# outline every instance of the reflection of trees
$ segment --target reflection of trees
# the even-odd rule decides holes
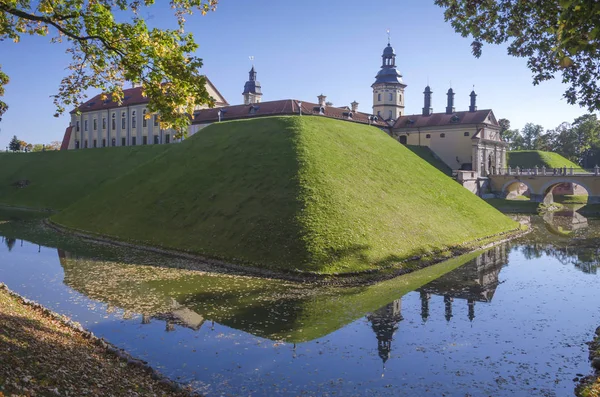
[[[12,238],[4,238],[3,240],[7,247],[9,252],[12,251],[12,250],[16,243],[16,239]]]
[[[571,265],[585,273],[596,274],[598,267],[600,267],[600,248],[596,247],[585,247],[575,246],[557,247],[556,245],[544,244],[524,244],[520,246],[520,251],[527,260],[540,258],[546,256],[556,258],[562,265]]]

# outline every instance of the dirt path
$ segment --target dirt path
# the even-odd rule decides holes
[[[9,396],[186,396],[190,394],[183,391],[174,391],[171,384],[152,375],[150,370],[119,357],[102,343],[67,325],[54,316],[37,307],[29,305],[0,286],[0,397]]]

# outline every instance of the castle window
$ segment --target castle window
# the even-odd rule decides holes
[[[88,148],[88,142],[86,139],[84,142],[84,148]]]
[[[122,112],[121,129],[125,129],[126,127],[126,113],[124,112]]]
[[[379,110],[377,113],[378,118],[379,117],[381,117],[381,114]]]
[[[124,136],[121,140],[121,146],[126,146],[126,139]]]
[[[166,144],[170,143],[170,134],[166,134],[165,137],[165,143],[168,143]]]
[[[96,131],[97,129],[97,119],[93,119],[93,130]]]
[[[102,120],[102,129],[105,130],[107,125],[106,120],[107,122],[106,117],[103,117]]]
[[[428,139],[432,138],[431,137],[431,135],[430,134],[426,134],[425,138]]]
[[[104,137],[102,140],[102,147],[106,147],[106,140]]]
[[[95,138],[93,141],[93,148],[96,148],[97,146],[97,141]]]
[[[147,122],[146,115],[147,111],[145,108],[143,111],[143,127],[146,128],[147,126]]]
[[[155,115],[154,118],[154,126],[158,126],[159,124],[158,115]]]
[[[466,137],[470,136],[469,132],[464,132],[464,136]]]
[[[131,125],[134,130],[136,127],[136,111],[134,111],[136,110],[132,111],[131,120]]]
[[[381,94],[378,94],[378,101],[381,101]]]
[[[389,110],[389,119],[392,119],[393,113],[392,115],[392,110]]]
[[[114,112],[112,115],[111,126],[112,130],[116,130],[116,115]]]
[[[441,133],[440,136],[440,138],[445,138],[445,133]]]
[[[389,93],[389,101],[393,101],[393,93]]]
[[[402,103],[402,96],[403,95],[399,94],[399,102]]]
[[[142,139],[143,137],[142,143],[143,145],[147,145],[147,136],[143,136]]]
[[[84,120],[84,131],[88,131],[88,120]]]
[[[113,147],[116,146],[116,139],[114,138],[113,137],[111,143]]]
[[[79,132],[80,130],[80,122],[78,121],[76,121],[76,131]]]
[[[154,144],[159,144],[159,137],[158,135],[154,135]]]
[[[132,140],[131,142],[132,146],[136,146],[136,138],[135,136],[131,138]]]

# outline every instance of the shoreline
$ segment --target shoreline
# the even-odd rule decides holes
[[[490,248],[503,243],[523,236],[531,232],[532,228],[524,229],[520,228],[490,236],[483,237],[463,245],[427,255],[411,257],[390,267],[360,272],[331,274],[321,274],[312,272],[296,271],[256,267],[249,264],[240,264],[232,263],[216,258],[212,258],[190,252],[120,240],[113,237],[70,228],[61,225],[46,218],[41,221],[44,225],[58,233],[77,237],[91,242],[129,248],[191,260],[199,266],[189,269],[219,273],[233,273],[237,275],[320,285],[350,286],[357,286],[368,285],[398,277],[459,256]],[[405,267],[398,267],[403,265],[410,265]]]
[[[149,365],[146,361],[136,358],[126,351],[115,346],[104,339],[96,336],[91,332],[82,327],[79,323],[73,321],[67,316],[59,314],[32,300],[26,298],[13,291],[5,284],[0,281],[0,296],[4,295],[13,300],[19,305],[29,311],[27,317],[19,316],[17,321],[21,327],[17,332],[19,337],[23,337],[27,332],[21,323],[41,323],[36,327],[43,328],[47,334],[51,328],[56,328],[52,334],[64,333],[66,329],[74,334],[68,337],[77,344],[77,349],[87,350],[86,356],[93,366],[98,364],[93,361],[93,356],[97,362],[105,358],[107,361],[114,360],[118,362],[119,371],[124,371],[126,377],[143,379],[152,387],[156,388],[155,392],[162,392],[161,395],[170,395],[190,397],[199,397],[201,394],[188,390],[181,384],[167,377]],[[12,381],[13,388],[32,388],[37,384],[26,377],[15,379],[8,377],[6,381]],[[9,309],[9,305],[0,308],[0,314]],[[3,392],[11,384],[7,382],[7,386],[1,384]],[[8,342],[14,334],[5,334]],[[134,390],[126,390],[127,394],[117,394],[120,395],[129,395]],[[10,355],[14,355],[14,349],[9,348]],[[0,331],[0,337],[5,336]],[[57,365],[54,360],[51,365]],[[66,361],[72,357],[65,357]],[[4,352],[0,350],[0,356]],[[39,330],[29,331],[32,333]],[[11,317],[17,319],[16,315]],[[10,328],[4,332],[9,332]],[[27,349],[32,349],[28,345]],[[99,358],[98,351],[94,349],[99,349]]]
[[[595,330],[594,339],[590,342],[588,342],[589,348],[589,359],[591,366],[594,371],[594,374],[583,377],[579,382],[575,390],[575,395],[579,397],[592,397],[600,395],[600,326]]]

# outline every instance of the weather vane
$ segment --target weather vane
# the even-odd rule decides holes
[[[250,61],[252,62],[252,66],[254,66],[254,56],[249,56]]]
[[[388,44],[390,44],[391,40],[390,31],[389,27],[386,31],[386,32],[388,36]]]

